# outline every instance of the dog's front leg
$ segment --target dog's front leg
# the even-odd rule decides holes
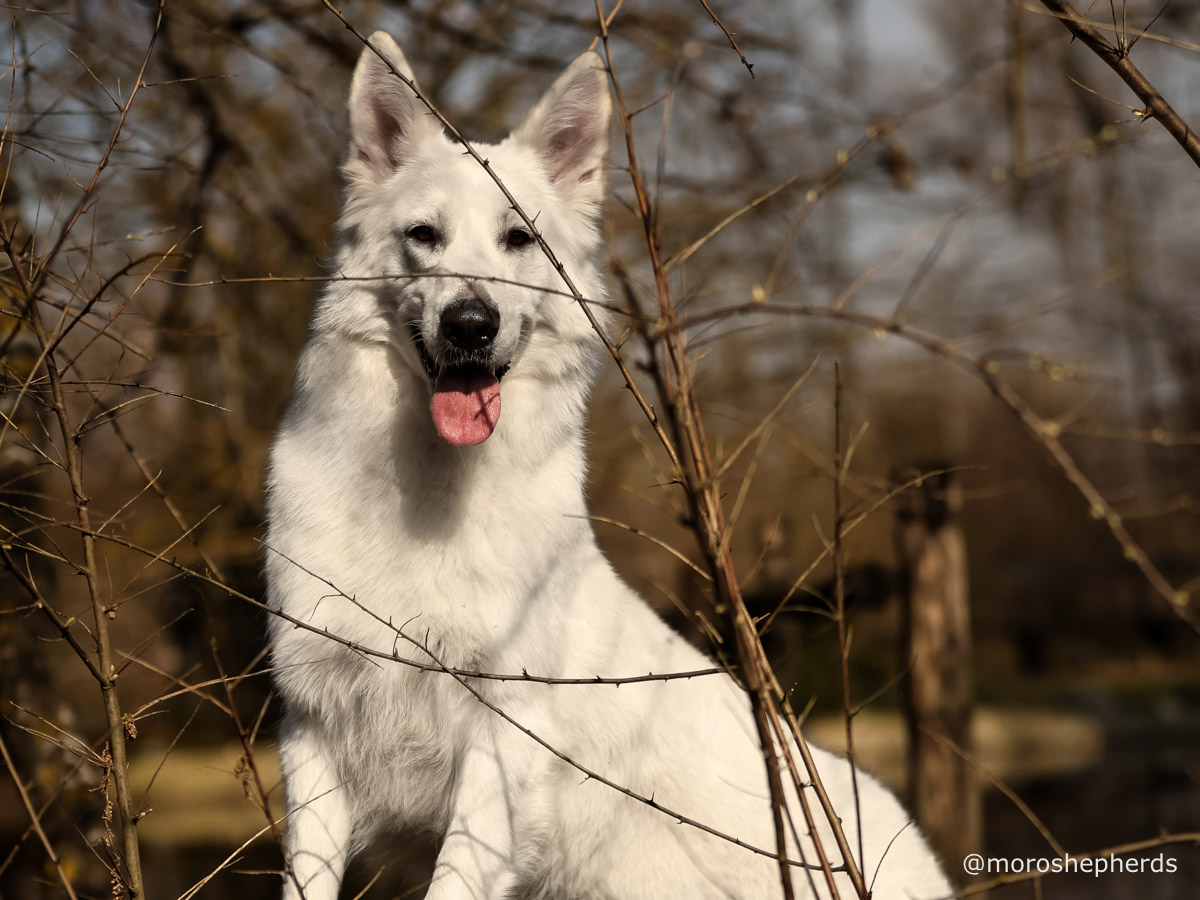
[[[436,864],[432,884],[425,900],[502,900],[510,895],[517,882],[514,846],[517,817],[525,803],[528,775],[519,745],[512,741],[513,735],[497,734],[489,727],[487,736],[464,751],[458,766],[453,791],[450,822]]]
[[[281,737],[280,762],[285,784],[288,814],[286,822],[286,851],[287,865],[284,878],[283,900],[336,900],[345,865],[351,829],[350,801],[346,787],[341,781],[325,747],[319,726],[305,716],[289,714],[284,722]]]

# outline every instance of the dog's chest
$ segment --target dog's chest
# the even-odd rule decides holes
[[[509,465],[489,448],[469,461],[445,448],[430,448],[404,431],[402,415],[376,418],[376,427],[360,422],[331,440],[329,423],[318,419],[293,421],[274,450],[268,562],[273,598],[286,613],[319,630],[337,634],[379,650],[412,650],[397,628],[414,637],[429,633],[453,651],[458,666],[470,655],[488,655],[488,644],[506,634],[569,559],[567,549],[587,543],[578,471],[583,462],[570,460]]]
[[[456,756],[463,737],[472,733],[478,705],[444,675],[420,672],[393,662],[376,666],[347,658],[344,666],[328,667],[316,675],[324,685],[319,714],[325,726],[326,746],[342,780],[352,788],[360,816],[369,821],[384,816],[404,826],[437,829],[444,828]]]

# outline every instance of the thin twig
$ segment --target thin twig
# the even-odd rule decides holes
[[[1054,14],[1072,34],[1090,49],[1121,78],[1145,105],[1145,117],[1154,117],[1180,145],[1195,164],[1200,167],[1200,137],[1165,100],[1153,85],[1132,62],[1129,56],[1129,46],[1122,37],[1119,41],[1119,46],[1115,46],[1102,36],[1096,28],[1082,17],[1067,0],[1041,0],[1044,6]]]
[[[15,766],[2,735],[0,733],[0,751],[6,766],[34,828],[64,888],[71,900],[78,900],[72,884],[63,867],[62,863],[41,824],[40,817],[35,809]]]
[[[709,15],[713,23],[719,27],[729,42],[731,47],[737,54],[741,62],[746,68],[752,79],[754,79],[753,64],[749,63],[747,59],[735,41],[733,35],[718,17],[706,0],[698,0]]]
[[[1119,514],[1079,467],[1059,439],[1063,429],[1059,423],[1042,417],[1011,387],[998,377],[999,365],[993,361],[976,359],[940,337],[901,322],[846,310],[836,310],[826,307],[805,305],[752,303],[724,308],[718,313],[697,316],[676,326],[682,328],[719,316],[761,313],[830,319],[866,328],[883,335],[895,335],[953,363],[978,378],[1009,411],[1015,415],[1030,436],[1041,445],[1088,504],[1091,516],[1103,522],[1120,546],[1126,558],[1136,566],[1156,593],[1164,599],[1172,610],[1195,630],[1200,633],[1200,614],[1193,608],[1191,591],[1174,587],[1128,530]]]
[[[832,552],[835,576],[835,617],[837,628],[847,760],[849,764],[858,844],[858,861],[865,866],[864,843],[864,831],[853,732],[853,709],[849,667],[850,643],[848,639],[845,600],[845,576],[843,494],[851,454],[843,448],[843,389],[840,363],[835,361],[834,370],[834,458],[835,476],[832,481],[833,503],[833,547]],[[865,885],[860,890],[861,900],[870,900]]]
[[[730,524],[724,510],[719,478],[711,454],[698,401],[684,332],[676,327],[677,313],[653,211],[637,164],[631,116],[626,105],[609,46],[607,24],[598,0],[595,9],[629,159],[627,168],[655,282],[659,317],[653,332],[645,328],[640,331],[656,362],[652,370],[661,399],[671,413],[670,422],[675,436],[685,450],[688,465],[679,469],[690,509],[692,526],[712,574],[719,602],[725,607],[736,639],[735,645],[764,759],[769,789],[784,900],[795,896],[787,855],[786,819],[789,819],[775,735],[784,734],[771,687],[774,681],[761,641],[742,597],[729,543]],[[862,876],[849,852],[843,851],[843,866],[859,895],[864,893]],[[830,828],[845,846],[840,819],[826,806]],[[821,779],[809,754],[804,761],[811,784],[819,786]],[[818,854],[834,897],[838,893],[824,853]],[[817,845],[821,839],[809,819],[811,840]],[[779,747],[786,757],[790,751],[786,741]],[[797,782],[794,787],[801,796],[805,785]],[[803,735],[795,734],[796,743],[803,744]]]

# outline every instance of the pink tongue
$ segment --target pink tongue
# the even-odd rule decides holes
[[[467,446],[480,444],[492,434],[500,415],[501,401],[498,380],[492,373],[483,369],[465,368],[443,372],[438,376],[431,403],[431,412],[437,433],[450,444]]]

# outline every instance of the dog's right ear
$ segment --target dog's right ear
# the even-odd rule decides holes
[[[413,90],[396,73],[416,84],[411,69],[392,37],[384,31],[376,31],[369,39],[360,56],[353,77],[349,97],[350,144],[345,170],[350,177],[363,176],[372,181],[382,181],[403,162],[405,147],[420,133],[438,128]]]

